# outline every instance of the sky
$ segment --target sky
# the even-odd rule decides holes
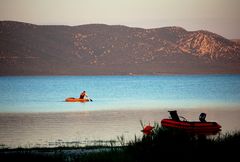
[[[208,30],[230,39],[240,39],[240,0],[0,0],[0,21],[7,20],[26,22],[41,25],[72,25],[70,26],[97,23],[113,25],[125,25],[130,27],[155,28],[169,26],[180,26],[190,31],[197,30]]]

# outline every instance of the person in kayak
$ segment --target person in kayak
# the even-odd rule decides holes
[[[89,96],[87,95],[86,91],[83,91],[80,95],[79,99],[83,99]]]

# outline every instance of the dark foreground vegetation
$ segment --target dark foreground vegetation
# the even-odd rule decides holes
[[[39,161],[43,162],[54,161],[62,162],[60,161],[87,162],[95,161],[114,162],[125,162],[162,161],[211,161],[224,160],[231,161],[235,161],[239,158],[240,136],[240,132],[236,132],[216,135],[217,136],[211,137],[199,136],[187,134],[183,132],[175,130],[170,130],[159,127],[155,129],[152,135],[144,136],[140,139],[136,139],[123,146],[118,147],[114,146],[108,147],[97,147],[75,148],[48,148],[16,149],[13,150],[9,149],[4,149],[0,150],[0,162],[11,161],[21,161],[28,162],[32,161],[36,162]]]

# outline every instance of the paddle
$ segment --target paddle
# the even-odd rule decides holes
[[[92,99],[87,96],[86,95],[86,100],[87,98],[90,102],[94,101]]]
[[[86,95],[86,97],[90,102],[94,101],[92,99],[87,96],[89,95]]]

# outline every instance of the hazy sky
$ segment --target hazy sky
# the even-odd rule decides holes
[[[168,26],[181,26],[188,30],[196,30],[205,29],[216,33],[228,38],[240,38],[240,0],[0,0],[0,20],[11,20],[27,22],[37,24],[51,24],[77,25],[95,23],[102,23],[112,25],[125,25],[133,27],[154,28]]]

